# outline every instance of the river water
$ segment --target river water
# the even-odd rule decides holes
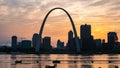
[[[37,55],[31,54],[15,55],[5,54],[1,54],[0,57],[0,68],[44,68],[48,65],[49,66],[54,66],[53,60],[54,61],[60,61],[60,63],[57,63],[57,64],[56,68],[113,68],[117,67],[120,68],[120,56],[119,54],[113,55],[104,54],[100,55],[77,55],[61,54],[45,54]]]

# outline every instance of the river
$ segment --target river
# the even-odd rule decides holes
[[[57,64],[56,68],[113,68],[117,67],[120,68],[120,56],[119,54],[113,55],[104,54],[98,55],[77,55],[61,54],[42,54],[38,55],[30,54],[14,55],[6,54],[1,54],[0,57],[0,68],[45,68],[48,64],[48,66],[52,66],[54,65],[53,61],[60,61],[60,63],[57,63]]]

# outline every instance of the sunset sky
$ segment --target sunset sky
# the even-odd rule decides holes
[[[52,9],[52,8],[59,7],[66,9],[70,14],[71,15],[73,20],[76,27],[78,36],[80,36],[80,25],[83,24],[90,24],[92,27],[92,35],[93,35],[95,39],[101,38],[102,39],[106,39],[107,37],[107,33],[111,31],[117,32],[119,39],[120,37],[120,0],[0,0],[0,45],[7,44],[9,44],[11,40],[11,36],[14,35],[18,36],[19,40],[19,41],[23,39],[27,39],[31,40],[34,33],[39,33],[39,31],[40,27],[45,15],[46,15],[48,11]],[[59,39],[62,41],[66,42],[67,40],[68,31],[73,29],[72,28],[69,19],[66,14],[62,11],[60,10],[56,10],[51,13],[47,20],[44,28],[43,35],[42,37],[47,36],[51,36],[52,38],[52,44],[55,46],[57,40]]]

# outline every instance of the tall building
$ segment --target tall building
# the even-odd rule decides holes
[[[109,32],[108,35],[108,43],[110,43],[110,44],[114,43],[118,41],[118,37],[116,32]]]
[[[12,40],[11,44],[13,48],[16,48],[17,46],[17,36],[12,36]]]
[[[35,33],[32,38],[32,44],[33,48],[37,49],[38,47],[39,49],[40,40],[39,35],[36,33]]]
[[[68,40],[66,48],[70,51],[76,51],[75,39],[73,37],[73,32],[70,30],[68,33]]]
[[[73,32],[70,30],[68,33],[68,40],[72,40],[73,38]]]
[[[81,43],[82,43],[81,49],[84,51],[87,50],[93,50],[95,47],[93,37],[91,34],[91,25],[90,25],[84,24],[86,25],[81,25],[80,30]]]
[[[107,34],[108,38],[108,44],[110,49],[114,47],[114,46],[118,41],[118,37],[116,32],[110,32]]]
[[[51,37],[46,36],[46,37],[43,38],[43,45],[44,49],[51,49],[52,48],[51,45]]]
[[[86,38],[90,38],[91,36],[91,25],[90,25],[84,24],[86,25],[81,25],[80,30],[81,35],[80,33],[81,37],[80,35],[81,39]]]

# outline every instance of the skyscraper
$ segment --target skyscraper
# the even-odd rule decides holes
[[[70,30],[68,33],[68,40],[66,48],[70,51],[76,51],[75,39],[73,37],[73,32]]]
[[[108,43],[112,43],[110,44],[117,42],[118,41],[118,37],[116,32],[109,32],[108,35]]]
[[[110,32],[106,35],[108,36],[108,41],[109,49],[112,49],[114,46],[117,41],[118,43],[118,37],[116,32]]]
[[[96,47],[94,45],[93,36],[91,34],[91,25],[84,24],[86,25],[81,25],[80,30],[80,34],[82,45],[81,47],[83,51],[88,50],[92,50]]]
[[[35,33],[32,38],[32,42],[33,48],[37,49],[39,46],[40,42],[39,38],[40,39],[38,34],[36,33]]]
[[[68,40],[72,40],[73,38],[73,32],[70,30],[68,33]]]
[[[43,38],[43,45],[44,49],[51,49],[51,37],[46,36],[46,37]]]
[[[91,25],[84,24],[86,25],[81,25],[80,30],[81,35],[80,33],[81,36],[81,39],[86,38],[90,38],[91,36]]]
[[[17,36],[12,36],[12,40],[11,44],[13,48],[16,48],[17,46]]]

